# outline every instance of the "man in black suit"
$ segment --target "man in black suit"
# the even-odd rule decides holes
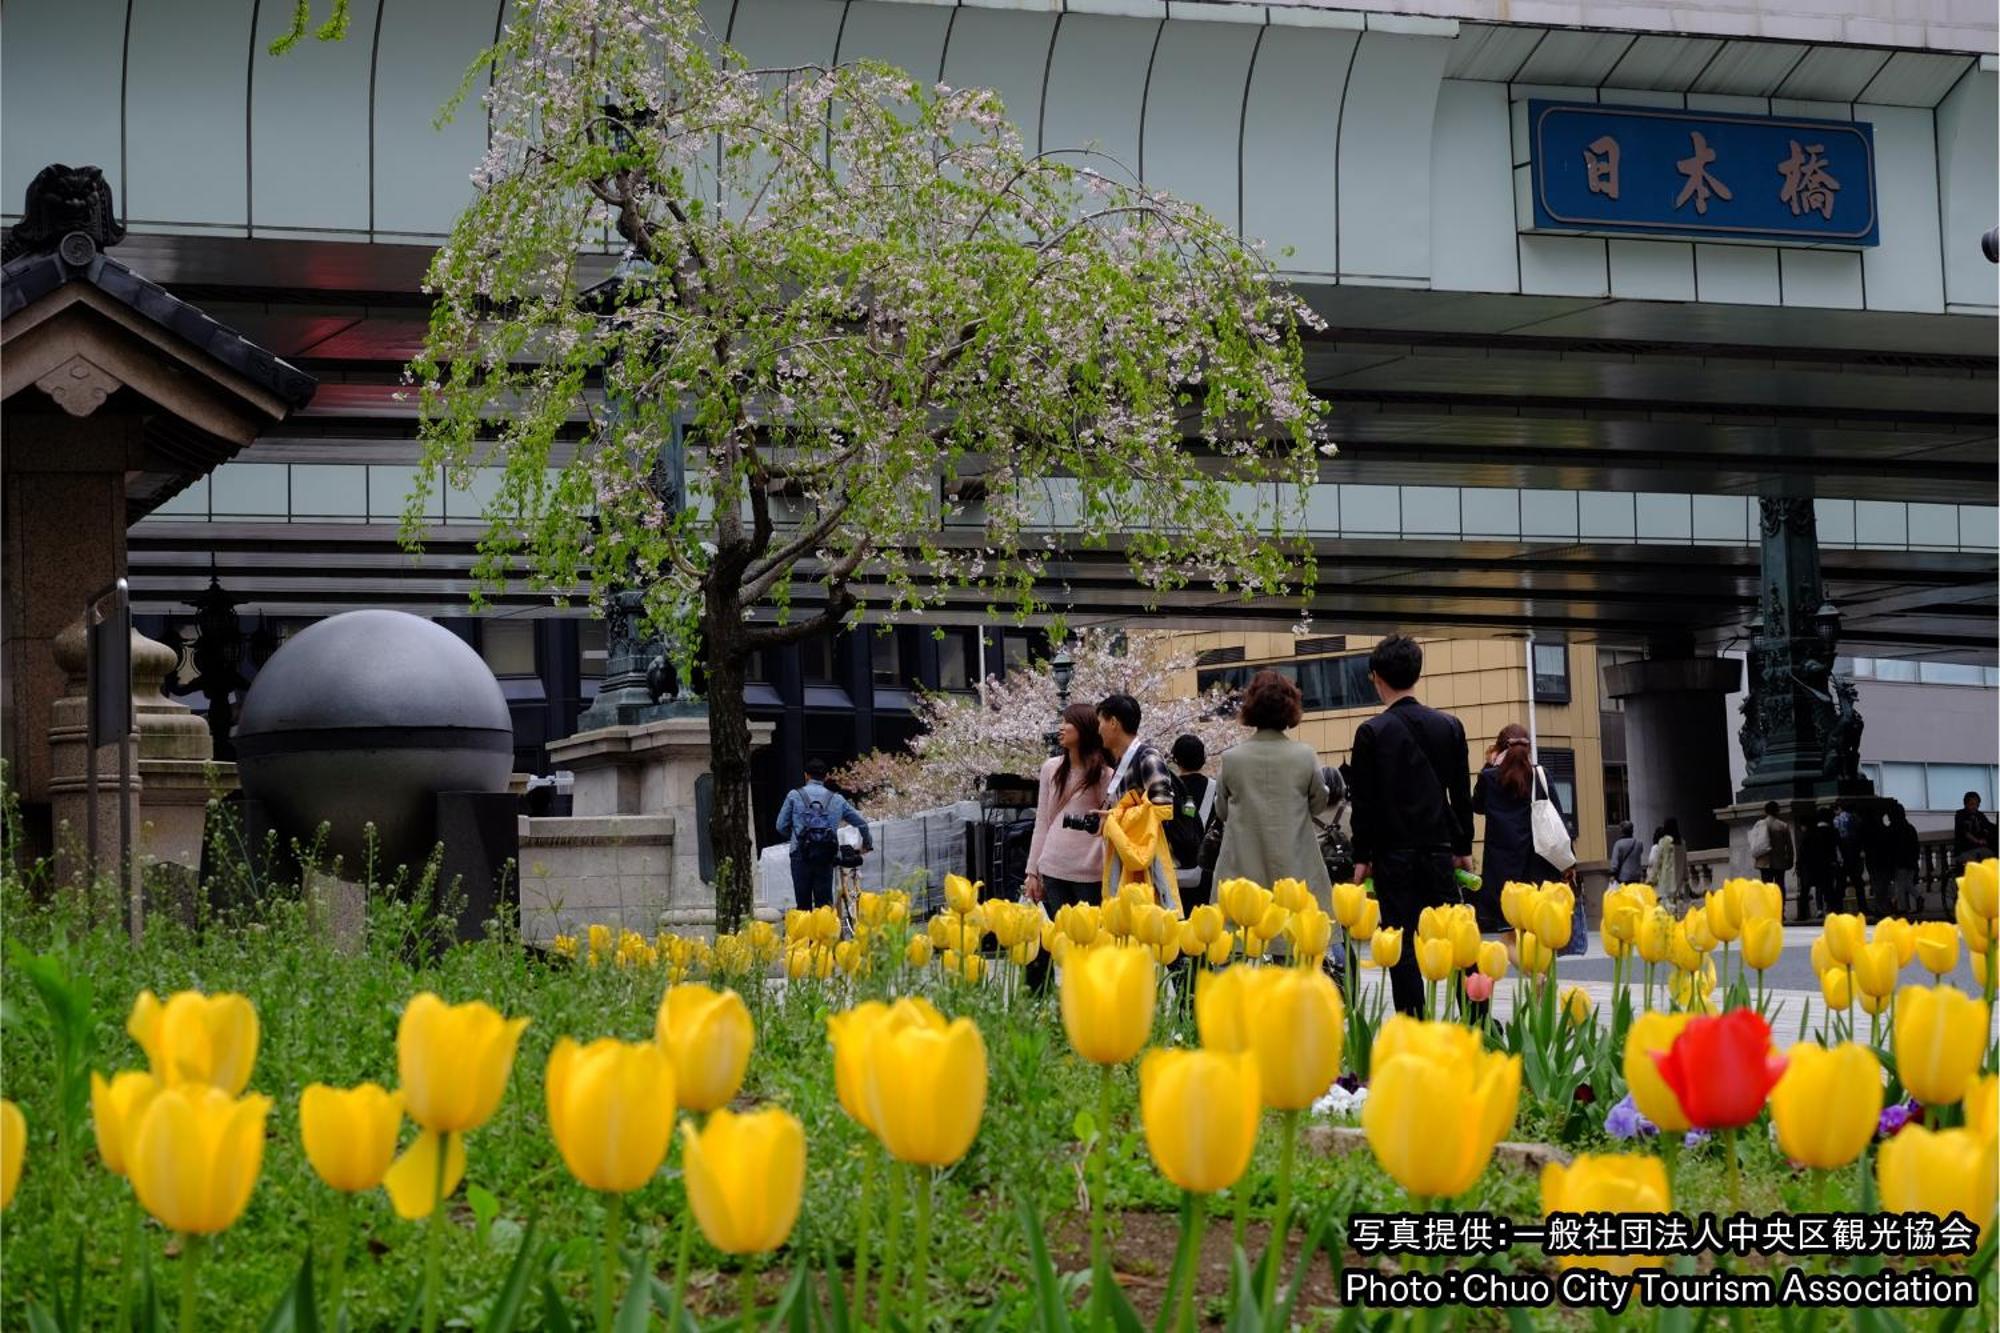
[[[1402,957],[1390,971],[1395,1006],[1399,1012],[1421,1016],[1425,989],[1416,962],[1416,928],[1422,908],[1456,901],[1453,868],[1470,869],[1473,829],[1467,744],[1463,726],[1454,716],[1424,706],[1413,696],[1422,668],[1422,649],[1413,639],[1396,633],[1381,640],[1370,654],[1370,677],[1386,708],[1357,729],[1349,766],[1356,883],[1373,877],[1383,925],[1404,930]]]

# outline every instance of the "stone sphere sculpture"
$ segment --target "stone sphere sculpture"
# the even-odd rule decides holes
[[[435,845],[435,796],[446,791],[500,792],[507,789],[513,761],[513,732],[505,696],[488,666],[464,640],[430,621],[398,611],[372,609],[346,613],[315,623],[290,638],[258,672],[247,694],[234,737],[241,785],[283,837],[309,845],[322,821],[331,827],[324,853],[342,858],[342,877],[360,880],[367,873],[365,824],[376,828],[375,872],[385,878],[399,864],[420,867]]]

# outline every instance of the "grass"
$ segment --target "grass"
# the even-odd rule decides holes
[[[258,1328],[312,1245],[324,1266],[332,1229],[331,1195],[313,1176],[299,1143],[298,1096],[307,1083],[396,1082],[395,1025],[409,996],[429,989],[452,1001],[480,998],[530,1020],[500,1112],[469,1139],[468,1186],[451,1204],[444,1262],[446,1325],[478,1326],[530,1218],[559,1243],[552,1276],[577,1311],[586,1310],[603,1205],[567,1175],[545,1128],[543,1067],[557,1037],[649,1037],[664,981],[660,972],[584,967],[525,948],[506,934],[434,952],[422,910],[378,896],[359,952],[341,953],[323,938],[296,897],[268,900],[247,918],[195,928],[158,916],[137,949],[112,922],[92,922],[75,895],[36,904],[18,878],[0,885],[9,957],[0,981],[6,1019],[0,1081],[29,1118],[30,1144],[22,1189],[0,1227],[6,1253],[0,1328],[27,1328],[29,1302],[52,1305],[82,1235],[88,1328],[114,1324],[128,1186],[102,1169],[86,1128],[65,1163],[57,1146],[56,1050],[20,961],[24,954],[55,952],[91,993],[92,1068],[108,1073],[144,1063],[123,1022],[140,989],[243,992],[258,1007],[263,1039],[251,1087],[275,1099],[260,1183],[243,1218],[208,1250],[201,1267],[203,1328]],[[1016,1211],[1024,1200],[1044,1219],[1060,1268],[1084,1269],[1076,1111],[1094,1103],[1097,1073],[1069,1053],[1053,1001],[1016,994],[1006,1012],[997,989],[942,986],[933,979],[940,1008],[977,1017],[989,1045],[990,1085],[984,1125],[968,1157],[941,1176],[931,1309],[947,1327],[971,1326],[997,1309],[1000,1328],[1029,1328],[1028,1248]],[[839,983],[748,989],[759,1039],[740,1102],[781,1104],[804,1121],[808,1145],[807,1199],[792,1241],[759,1279],[772,1294],[802,1256],[844,1268],[852,1259],[865,1137],[836,1104],[824,1019],[855,997]],[[1122,1220],[1118,1258],[1143,1312],[1168,1263],[1177,1193],[1151,1166],[1139,1126],[1133,1073],[1116,1078],[1116,1126],[1107,1203]],[[423,1224],[398,1221],[379,1191],[356,1200],[347,1285],[352,1328],[400,1328],[421,1279]],[[1324,1225],[1337,1248],[1347,1212],[1406,1210],[1409,1202],[1364,1151],[1303,1156],[1298,1191],[1301,1226]],[[627,1201],[628,1243],[645,1247],[663,1281],[670,1277],[683,1197],[674,1157],[665,1172]],[[1753,1214],[1808,1206],[1809,1186],[1756,1130],[1746,1134],[1746,1206]],[[1458,1206],[1526,1221],[1539,1216],[1539,1184],[1529,1169],[1496,1164]],[[698,1312],[734,1312],[737,1265],[698,1243],[689,1301]],[[1683,1211],[1726,1210],[1726,1188],[1714,1148],[1684,1156],[1676,1197]],[[1252,1168],[1255,1216],[1273,1209],[1277,1134],[1265,1133]],[[166,1292],[178,1289],[171,1240],[148,1220],[140,1232]],[[1513,1139],[1556,1138],[1557,1120],[1525,1095]],[[1306,1322],[1329,1327],[1335,1264],[1320,1256],[1308,1292],[1321,1298]],[[1600,1104],[1574,1149],[1612,1151],[1596,1127],[1621,1089],[1598,1089]],[[1219,1316],[1228,1271],[1204,1271],[1199,1307]],[[1155,1041],[1193,1041],[1191,1026],[1180,1013],[1162,1013]],[[1829,1207],[1854,1205],[1852,1172],[1834,1182]],[[1543,1327],[1581,1326],[1581,1317],[1551,1310],[1535,1317]],[[1210,1233],[1227,1235],[1229,1203],[1219,1199]],[[1511,1265],[1543,1262],[1532,1253],[1508,1257]]]

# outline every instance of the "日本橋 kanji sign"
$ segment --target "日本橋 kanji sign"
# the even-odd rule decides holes
[[[1630,233],[1862,246],[1879,244],[1872,125],[1860,122],[1688,112],[1670,109],[1531,100],[1528,115],[1535,230]]]

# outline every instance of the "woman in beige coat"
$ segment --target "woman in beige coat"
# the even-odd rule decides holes
[[[1302,698],[1296,685],[1271,670],[1258,672],[1247,687],[1237,719],[1254,733],[1222,755],[1216,813],[1224,825],[1214,876],[1216,885],[1238,876],[1268,887],[1275,879],[1294,878],[1304,881],[1324,910],[1331,911],[1329,876],[1321,852],[1313,816],[1326,808],[1330,798],[1315,751],[1304,743],[1288,739],[1284,733],[1298,724],[1302,714]]]

